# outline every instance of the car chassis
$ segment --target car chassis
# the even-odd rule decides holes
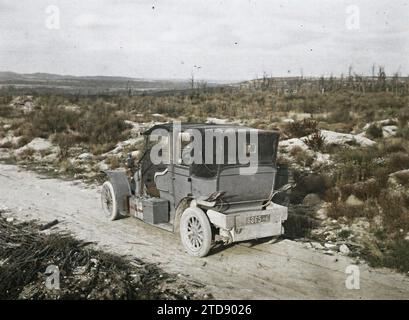
[[[132,216],[163,229],[180,234],[181,241],[188,254],[198,257],[206,256],[214,243],[218,241],[229,243],[282,235],[284,231],[282,224],[287,218],[287,207],[273,202],[273,198],[278,192],[289,189],[289,185],[280,181],[276,162],[279,133],[275,131],[259,130],[241,126],[206,124],[182,124],[180,135],[193,129],[203,133],[207,130],[218,130],[222,132],[229,130],[256,130],[258,137],[257,151],[260,159],[255,173],[242,175],[239,170],[247,165],[238,164],[186,164],[182,161],[171,160],[168,164],[154,164],[149,156],[152,149],[149,138],[157,129],[167,132],[171,146],[175,139],[174,124],[169,123],[154,126],[143,133],[145,140],[145,149],[138,163],[129,154],[127,162],[128,170],[104,170],[107,178],[102,187],[101,199],[104,212],[111,221],[121,217]],[[215,150],[225,144],[225,140],[215,146]],[[244,142],[250,146],[248,139]]]

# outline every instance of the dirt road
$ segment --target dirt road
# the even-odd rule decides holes
[[[113,222],[106,221],[101,211],[98,188],[86,186],[81,183],[42,178],[37,174],[25,171],[15,166],[0,164],[0,206],[5,206],[12,210],[17,219],[25,220],[36,219],[46,222],[56,219],[60,221],[58,228],[62,230],[68,230],[81,239],[97,242],[98,246],[106,251],[139,257],[147,261],[159,263],[164,270],[206,284],[206,290],[216,298],[235,299],[291,299],[342,298],[367,299],[371,298],[398,299],[409,299],[409,277],[389,270],[375,270],[360,264],[360,290],[347,289],[345,283],[347,276],[344,269],[354,261],[344,256],[330,256],[314,250],[305,248],[299,243],[287,240],[276,243],[265,243],[253,245],[245,243],[218,250],[210,256],[201,259],[193,258],[185,254],[179,241],[175,235],[145,224],[133,218],[128,218]]]

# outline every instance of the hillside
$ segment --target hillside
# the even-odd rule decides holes
[[[126,92],[131,94],[143,91],[183,90],[191,87],[191,82],[188,80],[155,80],[134,78],[122,77],[100,76],[81,76],[61,75],[44,73],[22,74],[11,72],[0,72],[0,88],[5,87],[10,88],[19,93],[30,93],[34,91],[42,93],[68,93],[85,95],[88,94],[111,93]],[[215,86],[215,83],[209,83],[210,86]]]

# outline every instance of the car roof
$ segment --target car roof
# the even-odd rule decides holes
[[[238,125],[234,124],[224,124],[204,123],[181,123],[180,126],[181,131],[185,131],[189,129],[196,129],[200,130],[213,129],[246,129],[250,130],[251,129],[255,130],[254,129],[247,126]],[[161,124],[158,124],[153,126],[144,132],[142,133],[145,135],[149,135],[153,131],[157,129],[163,129],[169,132],[173,131],[173,129],[174,123],[165,123]],[[278,134],[278,132],[273,130],[264,130],[256,129],[262,132],[274,132]]]

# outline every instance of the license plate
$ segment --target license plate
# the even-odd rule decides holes
[[[246,222],[246,224],[257,224],[267,222],[271,221],[270,220],[270,215],[260,215],[256,216],[253,216],[247,217]]]

